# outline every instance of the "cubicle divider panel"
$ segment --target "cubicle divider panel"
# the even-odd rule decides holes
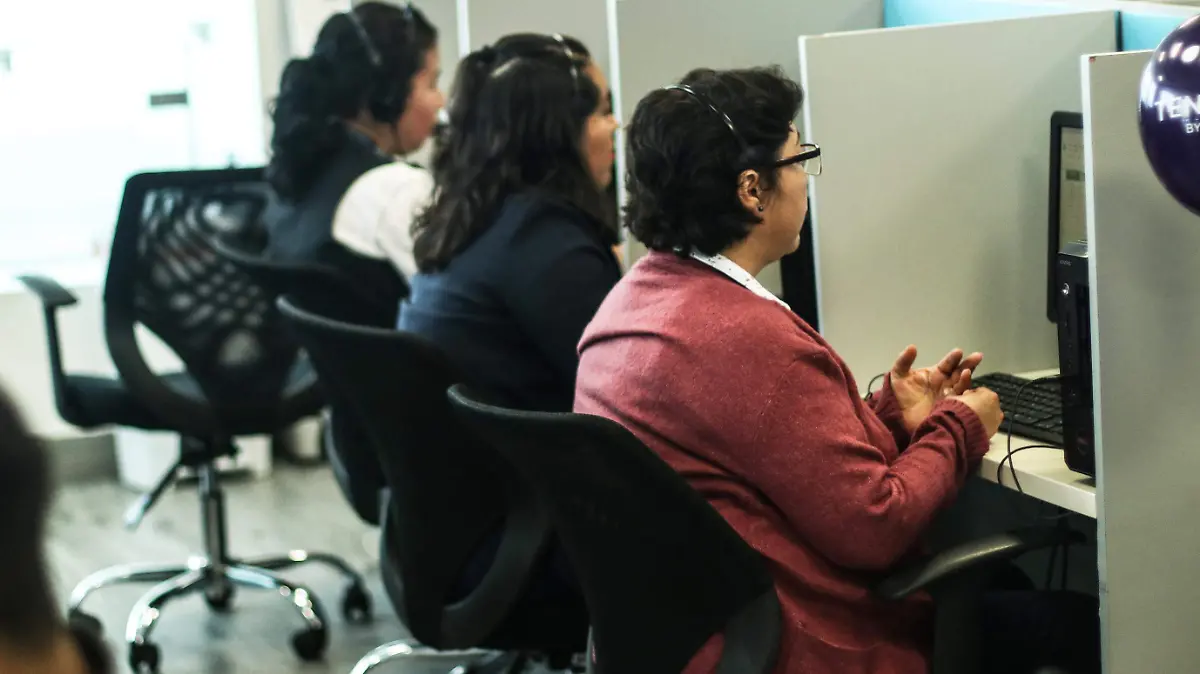
[[[470,38],[468,51],[492,44],[502,36],[513,33],[537,33],[570,35],[584,43],[595,61],[607,74],[610,70],[609,43],[605,0],[466,0]]]
[[[883,26],[887,28],[969,21],[995,20],[1057,13],[1112,9],[1120,11],[1120,33],[1122,40],[1118,47],[1122,51],[1153,49],[1164,36],[1184,19],[1200,11],[1191,0],[1179,2],[1158,2],[1119,0],[885,0]]]
[[[883,0],[804,0],[789,2],[731,2],[727,0],[608,0],[617,24],[616,31],[619,44],[621,119],[627,123],[641,97],[654,89],[675,82],[691,70],[698,67],[727,68],[778,65],[791,77],[799,80],[799,66],[795,50],[797,36],[882,27]],[[782,286],[778,265],[772,265],[758,277],[770,291],[781,294]],[[632,241],[627,251],[627,261],[631,263],[644,254],[645,249]],[[618,180],[625,180],[624,155],[618,157]]]
[[[442,71],[438,86],[444,91],[449,92],[457,66],[466,45],[460,45],[458,26],[460,20],[458,0],[413,0],[413,5],[418,8],[438,31],[438,43],[440,64]]]
[[[1055,328],[1045,319],[1050,117],[1055,110],[1080,110],[1078,56],[1115,48],[1115,12],[1095,11],[996,21],[868,31],[801,38],[802,79],[809,96],[805,112],[806,135],[823,148],[825,171],[811,187],[821,330],[864,382],[887,369],[905,344],[916,343],[928,363],[955,346],[984,352],[984,369],[1017,372],[1057,366]]]
[[[1179,205],[1160,185],[1144,155],[1136,122],[1141,73],[1152,52],[1144,51],[1082,58],[1087,182],[1093,384],[1096,418],[1100,584],[1106,672],[1193,672],[1200,666],[1200,645],[1194,630],[1200,622],[1200,585],[1194,580],[1200,566],[1200,529],[1194,525],[1200,503],[1197,481],[1200,474],[1200,423],[1195,394],[1200,368],[1200,218]]]

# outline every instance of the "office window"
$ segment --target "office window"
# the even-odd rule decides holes
[[[124,181],[135,172],[158,169],[260,164],[264,159],[263,108],[260,90],[254,0],[59,0],[55,2],[0,2],[0,274],[58,265],[105,260]]]

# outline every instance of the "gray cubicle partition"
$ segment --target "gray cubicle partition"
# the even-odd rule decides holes
[[[593,60],[607,72],[611,71],[609,64],[609,37],[604,0],[460,0],[460,4],[468,5],[467,24],[470,37],[469,48],[476,49],[493,42],[505,34],[523,32],[558,33],[575,37],[584,43],[592,54]]]
[[[780,65],[792,78],[799,79],[799,66],[795,45],[798,36],[882,27],[883,0],[823,0],[732,2],[728,0],[608,0],[610,21],[616,21],[615,40],[620,45],[617,60],[621,67],[613,82],[619,83],[618,108],[627,122],[641,97],[653,89],[676,81],[694,67],[726,68],[771,65]],[[782,290],[778,265],[771,265],[760,277],[766,287],[778,295]],[[644,248],[632,243],[626,257],[631,262],[644,253]],[[624,174],[624,152],[618,152],[618,173],[622,181]]]
[[[454,73],[461,54],[461,46],[459,42],[459,13],[457,0],[412,0],[414,4],[438,30],[438,42],[442,73],[439,84],[443,92],[448,92],[453,80]],[[387,0],[401,5],[400,0]]]
[[[1200,416],[1193,384],[1200,379],[1200,218],[1184,209],[1159,184],[1143,153],[1136,123],[1140,76],[1151,52],[1141,51],[1082,58],[1084,101],[1094,386],[1096,414],[1099,558],[1106,673],[1180,673],[1200,670],[1200,639],[1195,638],[1200,619],[1200,585],[1195,580],[1200,564],[1200,528],[1194,524],[1200,507]]]
[[[1078,56],[1116,49],[1116,15],[1111,9],[1079,13],[812,36],[800,40],[803,80],[810,96],[804,115],[807,134],[824,149],[825,164],[810,193],[815,233],[821,331],[840,352],[863,385],[877,373],[886,371],[905,344],[915,343],[928,363],[955,347],[984,352],[984,369],[1023,372],[1057,367],[1055,328],[1045,317],[1050,115],[1056,110],[1080,110]]]

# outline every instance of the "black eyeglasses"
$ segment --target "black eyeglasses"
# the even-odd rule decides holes
[[[819,176],[822,170],[821,150],[818,145],[805,143],[800,145],[801,151],[794,155],[771,162],[770,166],[774,168],[782,167],[794,164],[800,164],[803,171],[807,174],[813,176]],[[689,95],[701,103],[722,120],[744,151],[751,147],[738,131],[730,117],[716,106],[712,100],[687,85],[678,84],[663,87],[664,90],[679,90]]]

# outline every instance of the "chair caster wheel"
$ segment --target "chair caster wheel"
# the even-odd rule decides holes
[[[134,674],[159,674],[160,651],[157,646],[148,642],[130,645],[129,663]]]
[[[103,625],[97,618],[78,609],[72,609],[67,616],[68,626],[71,631],[84,634],[98,641],[103,640],[104,634]]]
[[[206,589],[204,593],[204,598],[210,609],[216,612],[222,613],[226,612],[230,609],[233,596],[234,596],[234,587],[227,583],[223,585],[211,586]]]
[[[319,660],[323,657],[327,644],[327,633],[324,627],[316,629],[308,629],[295,633],[292,638],[293,649],[298,657],[303,661],[310,662]]]
[[[372,605],[370,595],[361,584],[354,582],[347,587],[342,599],[342,614],[344,619],[351,624],[369,624],[372,619]]]

